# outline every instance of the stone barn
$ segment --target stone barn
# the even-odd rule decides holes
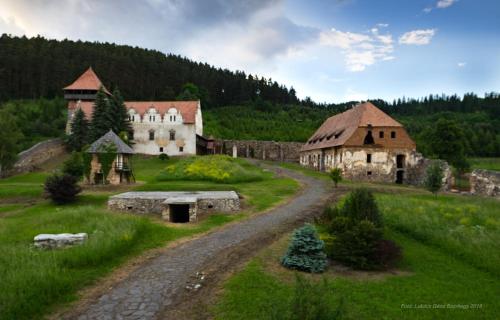
[[[350,180],[407,183],[412,183],[421,170],[425,159],[416,150],[416,145],[401,124],[367,101],[344,112],[328,118],[303,146],[300,152],[300,164],[321,171],[327,171],[333,168],[340,168],[345,178]]]
[[[90,184],[110,184],[117,185],[119,184],[135,182],[130,159],[134,152],[131,147],[126,144],[111,130],[93,143],[91,145],[87,152],[91,155],[90,162],[89,174],[86,178],[86,182]]]

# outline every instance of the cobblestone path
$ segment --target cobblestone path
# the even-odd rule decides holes
[[[281,169],[274,169],[301,182],[304,186],[303,191],[290,202],[271,210],[267,213],[255,216],[203,236],[181,244],[166,251],[159,256],[139,267],[105,294],[85,307],[83,312],[76,316],[72,315],[72,319],[86,320],[95,319],[157,319],[163,313],[174,305],[176,297],[185,293],[187,284],[198,271],[204,270],[205,266],[222,254],[226,255],[239,246],[253,241],[257,244],[264,238],[273,234],[277,236],[292,229],[297,222],[305,219],[315,209],[324,202],[328,195],[328,189],[326,183],[289,170]]]

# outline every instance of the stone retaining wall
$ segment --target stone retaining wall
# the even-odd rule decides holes
[[[226,154],[233,157],[233,147],[236,146],[236,153],[237,157],[252,158],[264,160],[294,162],[299,162],[300,154],[300,150],[303,145],[303,142],[282,142],[268,141],[246,140],[215,140],[215,154]]]
[[[62,140],[58,138],[40,142],[28,149],[18,154],[18,160],[14,165],[12,169],[9,170],[3,175],[6,176],[28,172],[36,170],[39,166],[48,161],[54,158],[58,157],[62,155],[66,152],[65,146]]]
[[[476,169],[471,173],[470,178],[471,193],[478,195],[495,197],[500,199],[500,172],[491,171],[479,169]]]

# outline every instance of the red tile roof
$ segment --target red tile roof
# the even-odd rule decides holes
[[[177,109],[181,114],[183,119],[183,123],[188,124],[194,124],[196,119],[196,114],[199,103],[199,101],[125,101],[126,109],[134,109],[138,114],[144,115],[151,107],[155,108],[157,112],[163,115],[171,108]],[[83,110],[87,118],[90,119],[92,114],[94,103],[93,101],[83,101],[79,102],[73,101],[69,101],[68,106],[68,110],[75,110],[79,107]]]
[[[402,127],[402,125],[369,102],[359,104],[342,113],[333,116],[327,119],[317,130],[300,150],[304,151],[324,148],[328,148],[343,145],[349,139],[358,127],[366,127],[370,125],[373,127]]]
[[[102,83],[91,67],[89,67],[80,77],[71,84],[63,89],[66,90],[98,90],[102,86],[104,90],[107,94],[111,94],[109,92]]]

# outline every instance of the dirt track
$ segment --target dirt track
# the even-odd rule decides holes
[[[236,267],[250,258],[260,249],[301,223],[316,216],[322,209],[326,200],[333,196],[331,187],[324,182],[292,171],[268,167],[301,182],[304,186],[302,192],[292,200],[264,214],[258,215],[189,241],[184,242],[159,254],[153,258],[146,261],[124,277],[105,292],[100,293],[92,299],[85,301],[62,317],[69,319],[178,319],[187,316],[186,309],[192,316],[197,307],[203,308],[199,301],[210,299],[215,285]],[[186,289],[186,287],[193,287],[197,284],[202,284],[198,289]],[[204,310],[200,310],[198,315],[203,318]]]

